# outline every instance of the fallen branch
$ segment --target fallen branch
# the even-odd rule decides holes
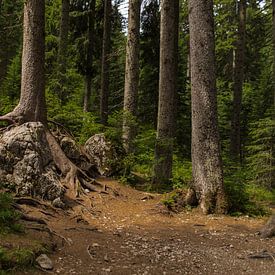
[[[275,253],[272,253],[267,251],[263,251],[263,252],[255,254],[249,255],[248,254],[248,258],[255,259],[272,259],[275,263]]]

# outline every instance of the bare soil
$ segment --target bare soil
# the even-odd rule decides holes
[[[51,274],[146,274],[251,274],[256,275],[275,274],[275,239],[261,239],[257,233],[267,219],[258,219],[247,217],[236,218],[225,216],[203,216],[198,210],[186,211],[173,215],[160,204],[162,196],[158,194],[153,195],[138,191],[108,179],[103,179],[99,181],[106,184],[115,191],[113,195],[107,194],[91,193],[78,205],[69,210],[48,211],[43,213],[37,208],[28,206],[28,214],[45,219],[52,231],[56,233],[55,237],[59,238],[57,250],[49,256],[54,261],[54,269]],[[28,229],[28,234],[32,234],[33,239],[40,238],[41,231],[33,229]],[[45,274],[45,272],[38,270],[16,272],[16,274]],[[267,256],[263,258],[253,258],[254,254]]]

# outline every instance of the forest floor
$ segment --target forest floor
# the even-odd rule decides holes
[[[219,216],[213,215],[205,216],[195,210],[172,214],[159,204],[163,196],[156,194],[148,194],[120,184],[112,180],[105,179],[100,181],[105,183],[115,191],[112,195],[108,194],[89,193],[87,198],[83,200],[82,205],[76,205],[68,211],[50,209],[41,211],[40,208],[27,206],[28,214],[45,219],[52,232],[60,236],[54,238],[57,245],[56,251],[47,255],[53,260],[54,270],[46,273],[57,274],[135,274],[251,274],[256,275],[275,274],[275,239],[261,239],[256,233],[267,220],[258,218]],[[32,228],[27,229],[27,234],[33,240],[50,239],[48,234],[40,230],[34,224]],[[19,271],[12,274],[47,274],[43,271],[33,269],[28,271]],[[267,255],[267,257],[257,258],[262,255]]]

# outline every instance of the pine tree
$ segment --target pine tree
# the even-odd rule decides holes
[[[126,51],[126,61],[125,76],[124,99],[124,109],[123,130],[123,134],[122,136],[124,147],[127,153],[132,152],[133,148],[133,141],[135,134],[135,130],[132,124],[135,118],[137,109],[137,98],[139,78],[139,47],[140,25],[140,16],[141,0],[129,0],[128,21],[128,31]]]
[[[213,1],[195,0],[189,0],[190,47],[191,67],[191,82],[192,104],[192,158],[193,180],[193,187],[200,205],[205,214],[214,212],[223,213],[227,212],[227,201],[225,195],[223,181],[223,175],[217,117],[216,79],[215,72],[215,47],[214,30],[213,7]]]
[[[161,14],[160,37],[160,66],[159,89],[158,119],[157,128],[157,136],[155,150],[155,154],[154,175],[153,182],[156,184],[160,184],[167,183],[172,177],[173,144],[175,122],[174,124],[175,116],[175,98],[177,78],[177,67],[178,33],[179,2],[175,0],[163,0],[161,3]]]

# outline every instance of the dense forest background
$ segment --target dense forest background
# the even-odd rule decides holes
[[[274,85],[272,29],[272,8],[271,1],[237,1],[245,3],[244,17],[240,16],[240,4],[233,0],[216,0],[214,4],[218,109],[219,129],[221,138],[224,173],[226,190],[230,198],[230,212],[238,213],[262,214],[262,209],[254,206],[253,201],[274,201],[274,169]],[[102,87],[102,43],[105,30],[104,13],[104,1],[96,1],[94,10],[91,5],[93,1],[69,0],[67,21],[62,16],[62,0],[47,0],[46,5],[46,92],[49,121],[55,121],[68,129],[81,145],[93,134],[103,132],[115,143],[118,148],[122,148],[123,101],[124,91],[127,30],[127,21],[124,16],[128,9],[125,1],[112,1],[110,17],[110,49],[106,56],[106,60],[109,64],[108,101],[105,117],[102,117],[102,104],[100,94]],[[160,38],[160,8],[157,0],[143,1],[141,9],[139,75],[137,114],[131,121],[136,130],[133,152],[129,152],[123,159],[123,170],[120,176],[122,182],[131,182],[133,175],[130,171],[138,173],[150,181],[153,175],[158,106]],[[189,32],[187,1],[180,0],[177,88],[176,103],[173,110],[176,120],[174,131],[173,171],[171,180],[163,188],[167,190],[180,188],[188,185],[192,179],[191,150],[191,101],[190,78]],[[2,0],[0,6],[0,115],[7,113],[17,105],[20,94],[22,40],[23,0]],[[232,158],[232,121],[237,107],[240,111],[240,136],[239,147]],[[241,85],[241,99],[237,103],[233,99],[233,94]],[[91,93],[87,97],[87,88]]]

